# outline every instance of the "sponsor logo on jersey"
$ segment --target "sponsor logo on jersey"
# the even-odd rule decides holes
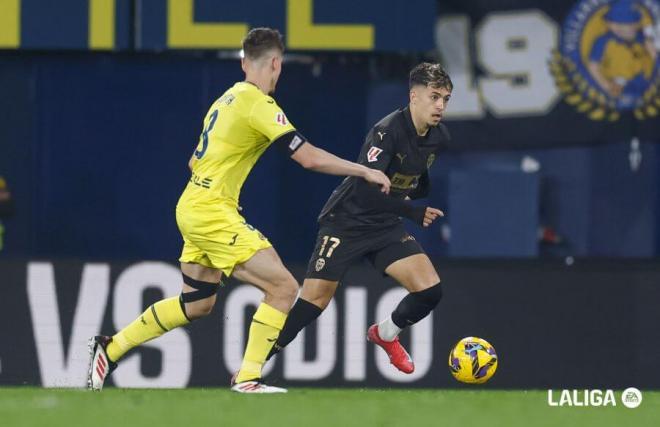
[[[420,175],[409,175],[401,174],[397,172],[390,178],[391,182],[391,188],[399,190],[408,190],[416,188],[418,186],[419,180]]]
[[[367,161],[370,162],[375,162],[378,160],[378,156],[382,153],[383,150],[377,147],[371,147],[368,152],[367,155]]]
[[[386,134],[386,132],[382,132],[378,131],[377,134],[379,135],[381,142]]]
[[[202,177],[194,173],[193,172],[189,181],[195,185],[199,187],[203,187],[204,188],[209,189],[212,184],[213,180],[212,178],[204,177]]]

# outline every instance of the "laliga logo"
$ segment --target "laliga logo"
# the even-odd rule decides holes
[[[548,406],[616,406],[616,399],[613,391],[608,389],[604,391],[600,390],[562,390],[560,394],[559,400],[556,400],[553,390],[549,388],[548,393]],[[621,395],[621,401],[624,406],[633,409],[638,407],[642,401],[642,392],[633,386],[624,390]]]
[[[574,6],[564,23],[560,38],[559,49],[553,53],[550,68],[559,89],[564,95],[565,101],[593,120],[618,121],[621,112],[633,111],[635,117],[640,120],[657,116],[660,112],[660,0],[582,0]]]

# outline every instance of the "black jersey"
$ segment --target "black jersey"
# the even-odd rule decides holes
[[[449,148],[450,133],[443,124],[430,128],[424,137],[417,135],[408,106],[389,114],[376,124],[368,133],[358,159],[358,163],[384,172],[391,180],[390,197],[404,199],[407,195],[412,199],[423,197],[428,190],[429,181],[428,170],[440,152]],[[348,177],[334,190],[319,216],[319,223],[332,222],[337,227],[347,229],[371,229],[379,227],[389,227],[401,222],[401,218],[394,214],[376,210],[360,202],[354,190],[357,177]]]

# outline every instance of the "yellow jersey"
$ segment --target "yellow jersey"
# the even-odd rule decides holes
[[[295,130],[273,98],[263,93],[256,85],[246,82],[238,82],[213,103],[205,116],[202,133],[193,157],[191,178],[179,200],[177,208],[187,210],[194,207],[203,209],[207,207],[213,210],[225,208],[236,212],[241,189],[245,180],[259,158],[270,144],[282,135]]]

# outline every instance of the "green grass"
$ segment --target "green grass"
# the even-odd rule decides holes
[[[620,392],[616,393],[617,407],[548,407],[546,391],[435,390],[291,389],[287,395],[241,395],[232,393],[225,389],[143,390],[107,389],[101,393],[73,390],[16,387],[12,388],[0,388],[0,425],[11,427],[31,426],[56,427],[62,426],[119,427],[143,426],[150,427],[192,427],[213,426],[222,427],[255,426],[263,427],[298,426],[312,427],[383,426],[429,427],[436,426],[462,427],[477,426],[534,426],[645,426],[656,425],[660,410],[660,392],[643,392],[643,403],[637,409],[628,409],[620,403]]]

